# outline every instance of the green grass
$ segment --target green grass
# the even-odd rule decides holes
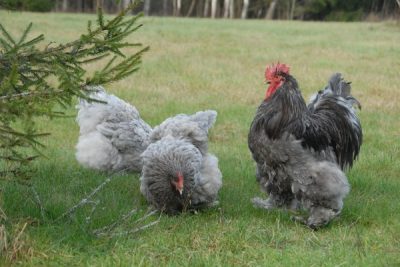
[[[176,217],[162,216],[159,224],[143,232],[118,238],[96,238],[89,234],[90,230],[107,224],[136,206],[138,210],[132,221],[146,213],[147,204],[139,192],[138,175],[122,175],[115,178],[97,197],[100,202],[90,223],[86,225],[84,217],[90,212],[90,207],[80,209],[72,220],[52,221],[103,181],[106,175],[80,167],[74,157],[74,146],[77,142],[78,128],[73,118],[68,119],[40,120],[40,129],[53,133],[46,141],[48,158],[36,161],[38,171],[32,179],[47,211],[48,220],[40,225],[34,223],[41,216],[29,190],[13,184],[2,184],[3,207],[11,222],[31,222],[25,231],[25,241],[30,250],[13,262],[24,265],[69,266],[83,265],[96,266],[137,266],[141,265],[196,266],[389,266],[400,265],[400,207],[398,197],[400,190],[400,110],[398,89],[400,82],[400,25],[393,22],[379,23],[343,23],[242,21],[160,18],[143,18],[144,27],[132,37],[152,47],[144,57],[141,70],[130,78],[108,86],[109,91],[132,103],[140,110],[142,117],[153,126],[170,116],[179,113],[189,113],[204,109],[216,109],[219,114],[216,124],[210,134],[210,150],[219,157],[224,183],[220,196],[220,206],[194,215],[186,214]],[[262,196],[254,177],[254,163],[247,148],[247,132],[256,109],[264,95],[263,73],[266,65],[277,60],[291,65],[293,75],[297,78],[306,98],[324,85],[332,72],[339,71],[352,81],[353,93],[364,106],[360,114],[365,136],[360,158],[348,175],[353,190],[345,201],[342,216],[320,231],[314,232],[291,221],[289,214],[282,211],[267,212],[253,208],[249,200],[255,196]],[[0,22],[15,35],[19,34],[30,21],[34,22],[34,33],[44,33],[47,41],[65,42],[77,37],[84,30],[88,19],[95,19],[90,15],[17,13],[0,12]],[[74,116],[76,112],[72,107],[66,112]],[[89,69],[94,70],[97,65],[89,65]]]

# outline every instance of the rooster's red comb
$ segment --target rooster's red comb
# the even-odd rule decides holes
[[[284,64],[282,64],[278,62],[276,65],[274,64],[267,66],[265,73],[265,77],[267,81],[268,81],[272,80],[275,76],[281,74],[279,73],[289,74],[290,67],[288,65]]]

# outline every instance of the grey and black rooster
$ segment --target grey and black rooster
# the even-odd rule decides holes
[[[257,164],[256,176],[262,190],[269,195],[268,199],[254,198],[252,201],[255,206],[267,209],[282,208],[297,210],[302,209],[309,213],[306,218],[299,216],[293,218],[314,229],[325,225],[341,213],[343,205],[343,200],[349,192],[350,186],[343,171],[351,167],[359,153],[362,142],[362,131],[360,122],[355,112],[354,105],[360,107],[360,103],[350,94],[350,83],[346,82],[339,72],[333,75],[325,89],[318,92],[307,106],[302,96],[295,78],[291,76],[287,64],[278,64],[267,67],[265,74],[269,86],[264,100],[258,108],[250,129],[248,140],[248,146]]]

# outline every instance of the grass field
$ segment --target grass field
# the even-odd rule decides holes
[[[74,157],[74,146],[77,142],[78,128],[73,118],[77,114],[73,107],[66,111],[72,118],[39,121],[40,130],[52,132],[51,136],[45,140],[47,158],[36,161],[38,171],[32,179],[46,209],[46,221],[39,223],[40,213],[30,192],[24,187],[9,183],[1,184],[4,210],[16,231],[29,222],[20,239],[23,245],[17,258],[11,262],[2,257],[0,264],[19,263],[23,265],[68,266],[165,266],[400,266],[400,242],[400,119],[399,91],[400,79],[400,25],[394,22],[376,23],[335,23],[267,21],[257,21],[157,18],[144,18],[144,27],[131,37],[151,47],[144,57],[141,70],[130,78],[108,86],[109,91],[134,104],[144,119],[154,126],[169,116],[179,113],[190,113],[205,109],[215,109],[219,113],[216,124],[210,134],[210,150],[219,157],[224,183],[220,196],[220,206],[197,214],[186,214],[176,217],[162,216],[159,224],[135,234],[112,238],[97,238],[90,234],[92,230],[108,224],[135,207],[139,210],[123,227],[128,230],[147,210],[147,204],[139,192],[138,175],[121,175],[114,178],[95,198],[99,203],[89,222],[85,219],[91,211],[91,206],[79,209],[75,216],[54,223],[55,219],[105,179],[106,175],[80,167]],[[322,87],[333,72],[340,71],[352,82],[353,93],[364,106],[360,114],[364,132],[364,142],[359,160],[348,174],[352,189],[345,203],[341,217],[322,230],[314,232],[290,220],[290,215],[282,211],[267,212],[253,208],[249,200],[255,196],[263,196],[255,180],[254,164],[247,148],[247,133],[255,111],[265,92],[263,73],[266,65],[278,61],[291,65],[293,74],[297,79],[306,98]],[[0,12],[0,22],[15,35],[19,34],[30,21],[34,22],[34,33],[45,33],[47,41],[65,42],[77,37],[86,29],[86,20],[96,18],[90,15],[16,13]],[[89,65],[89,69],[94,70],[97,65]],[[157,220],[157,214],[148,220]]]

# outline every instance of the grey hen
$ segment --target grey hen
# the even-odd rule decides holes
[[[212,127],[215,122],[217,116],[217,112],[213,110],[209,110],[205,111],[200,111],[192,115],[180,114],[173,117],[167,119],[158,126],[155,127],[150,137],[151,138],[151,142],[155,142],[167,136],[171,136],[178,139],[183,139],[197,147],[204,156],[207,152],[208,148],[208,130]]]
[[[159,210],[171,214],[176,214],[183,211],[212,206],[217,204],[218,193],[222,185],[222,175],[218,167],[218,159],[213,155],[207,153],[208,131],[214,123],[217,115],[216,111],[203,111],[190,116],[181,114],[167,120],[155,128],[151,136],[152,142],[143,154],[143,165],[140,190],[149,203]]]
[[[91,102],[81,99],[77,107],[79,110],[77,117],[77,121],[80,127],[80,134],[76,150],[76,157],[79,163],[86,167],[104,171],[114,171],[123,170],[140,172],[142,168],[142,160],[140,156],[147,147],[149,143],[149,137],[152,129],[146,122],[142,120],[136,108],[115,96],[105,92],[104,88],[100,86],[90,88],[94,92],[90,94],[90,98],[105,102]]]
[[[252,199],[255,206],[268,209],[275,208],[304,209],[310,214],[307,218],[295,217],[300,221],[315,229],[324,225],[340,214],[343,206],[343,200],[348,193],[350,188],[343,170],[350,168],[359,153],[362,141],[362,133],[360,121],[357,117],[353,108],[354,103],[359,105],[358,101],[350,95],[350,85],[337,73],[332,76],[327,87],[314,96],[307,108],[296,81],[289,73],[289,68],[283,64],[266,68],[266,80],[270,83],[265,99],[259,107],[251,126],[248,139],[248,145],[257,164],[257,170],[256,177],[263,191],[269,194],[267,201],[259,198]]]

